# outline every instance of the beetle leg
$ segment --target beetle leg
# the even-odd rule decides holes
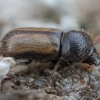
[[[75,69],[74,68],[71,64],[67,62],[68,66],[78,75],[79,75],[79,76],[82,81],[82,83],[86,83],[84,79],[84,77],[82,77],[82,75]]]
[[[71,66],[73,65],[68,62],[67,63],[69,67],[71,67],[72,70],[78,75],[79,75],[82,82],[82,83],[86,85],[86,86],[90,91],[91,93],[93,91],[89,85],[88,86],[87,81],[86,83],[83,76],[82,78],[82,75],[75,69],[73,68],[75,67]]]
[[[52,71],[50,77],[49,78],[49,82],[48,86],[51,87],[53,78],[54,78],[54,73],[57,72],[57,71],[61,64],[61,60],[59,60]]]
[[[84,79],[84,77],[82,77],[82,75],[75,69],[74,68],[70,63],[68,63],[69,67],[78,75],[79,75],[80,78],[83,84],[84,83],[85,84],[86,83]]]

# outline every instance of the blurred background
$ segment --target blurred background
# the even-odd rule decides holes
[[[60,29],[64,31],[68,31],[72,29],[83,29],[91,33],[93,33],[93,35],[99,34],[100,30],[100,0],[62,0],[0,0],[0,34],[1,38],[0,39],[10,30],[14,28],[23,27],[47,27]]]

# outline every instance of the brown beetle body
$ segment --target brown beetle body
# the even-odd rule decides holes
[[[9,56],[13,57],[16,59],[26,59],[31,60],[46,61],[56,61],[61,58],[63,58],[65,61],[71,63],[69,64],[76,62],[83,62],[83,63],[99,65],[100,63],[100,58],[96,51],[95,46],[94,48],[93,43],[91,37],[83,31],[73,30],[70,31],[66,33],[60,30],[51,28],[17,28],[19,29],[10,30],[12,31],[8,32],[2,40],[1,42],[0,51],[1,55],[6,56],[6,57]]]
[[[62,33],[63,32],[57,29],[45,28],[17,28],[19,29],[15,29],[11,31],[7,34],[6,35],[1,42],[1,48],[0,50],[4,57],[5,56],[11,56],[17,59],[21,58],[24,59],[28,59],[30,60],[34,59],[42,61],[54,60],[58,58],[60,50],[60,46],[61,42],[60,44]]]

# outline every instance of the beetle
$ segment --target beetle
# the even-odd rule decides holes
[[[55,66],[54,70],[56,70],[63,61],[70,66],[75,62],[88,63],[86,64],[93,65],[91,64],[99,65],[100,63],[100,58],[93,44],[93,42],[91,38],[85,31],[73,30],[72,30],[68,32],[64,32],[58,29],[50,28],[18,28],[10,31],[5,35],[1,42],[0,49],[0,54],[5,57],[9,57],[7,56],[13,57],[16,59],[26,59],[30,60],[30,61],[34,59],[37,61],[45,62],[48,61],[57,61],[57,63]]]
[[[12,57],[16,59],[27,59],[29,60],[28,64],[29,63],[33,60],[44,62],[49,61],[56,62],[56,64],[49,79],[49,83],[53,83],[51,82],[54,75],[54,72],[57,71],[58,67],[60,67],[64,63],[68,66],[73,69],[72,63],[73,64],[74,62],[78,63],[86,63],[90,65],[95,64],[95,65],[99,65],[100,63],[100,58],[94,46],[93,47],[93,42],[91,38],[85,31],[73,30],[72,30],[68,32],[64,32],[58,29],[50,28],[18,28],[10,31],[5,35],[1,42],[0,47],[0,54],[5,57]],[[74,71],[84,80],[80,74],[75,70]]]
[[[94,46],[93,47],[93,42],[91,38],[88,34],[83,31],[76,30],[72,30],[66,33],[58,29],[48,28],[18,28],[10,31],[5,35],[1,42],[0,49],[0,51],[1,55],[6,57],[10,56],[15,58],[16,59],[27,59],[32,60],[34,59],[38,61],[44,61],[42,62],[49,61],[59,60],[59,58],[63,58],[66,61],[72,64],[72,63],[77,62],[83,62],[83,63],[99,65],[100,63],[100,58]]]

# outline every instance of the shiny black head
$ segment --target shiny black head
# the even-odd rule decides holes
[[[91,50],[90,56],[88,56],[88,58],[84,61],[82,62],[90,64],[91,66],[93,64],[97,66],[98,65],[100,64],[100,57],[95,48],[93,47]]]
[[[83,62],[83,61],[89,64],[92,63],[90,64],[95,64],[95,65],[99,64],[100,60],[100,59],[95,49],[93,50],[92,51],[93,47],[93,42],[90,36],[86,33],[83,31],[74,30],[70,31],[64,34],[62,40],[62,57],[66,60],[71,63],[78,62]]]

